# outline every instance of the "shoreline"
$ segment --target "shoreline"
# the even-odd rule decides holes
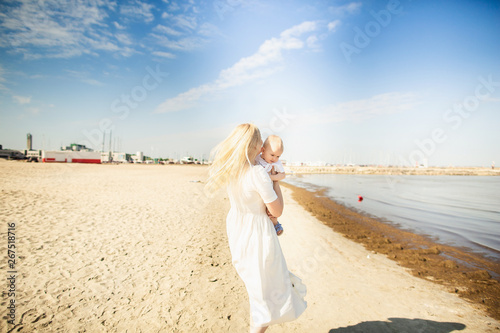
[[[408,268],[414,276],[445,286],[450,293],[454,293],[478,305],[485,306],[489,315],[498,320],[500,319],[500,264],[481,255],[464,249],[438,243],[425,236],[400,229],[391,224],[385,223],[373,217],[367,216],[338,203],[324,195],[324,188],[312,191],[286,183],[281,184],[292,191],[292,198],[296,201],[307,211],[324,224],[348,239],[361,244],[372,253],[379,253],[396,262],[403,267]]]
[[[430,167],[426,168],[406,167],[386,167],[364,166],[285,166],[286,173],[297,174],[316,174],[320,173],[343,174],[381,175],[411,175],[448,176],[500,176],[500,168],[495,169],[480,167]]]
[[[248,295],[232,264],[227,238],[225,220],[230,206],[227,194],[223,189],[208,199],[203,192],[207,174],[206,167],[184,166],[109,165],[16,163],[0,161],[0,214],[0,233],[7,234],[7,223],[16,222],[16,266],[15,297],[2,292],[2,305],[15,298],[16,309],[15,326],[7,322],[7,306],[0,310],[0,331],[34,330],[117,332],[128,330],[140,332],[246,332],[249,325]],[[284,186],[285,211],[280,218],[286,232],[278,238],[289,269],[298,275],[307,286],[308,309],[298,320],[271,327],[273,333],[364,331],[369,332],[421,331],[424,326],[428,332],[499,332],[500,322],[487,314],[484,304],[469,302],[441,285],[412,275],[409,270],[379,251],[371,251],[334,230],[293,198],[293,190]],[[0,245],[3,256],[0,267],[3,274],[7,272],[7,241]]]

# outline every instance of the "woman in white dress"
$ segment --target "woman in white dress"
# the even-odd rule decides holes
[[[307,305],[304,299],[306,288],[296,276],[289,272],[273,225],[266,212],[266,207],[273,216],[279,217],[283,210],[283,199],[279,182],[273,182],[263,168],[255,163],[255,159],[261,149],[262,141],[258,128],[252,124],[243,124],[236,127],[230,135],[214,149],[215,157],[209,171],[210,176],[206,186],[208,192],[213,192],[222,187],[227,186],[231,207],[226,219],[228,240],[233,264],[246,287],[249,296],[251,325],[250,332],[264,332],[269,325],[290,321],[295,319],[303,313]]]

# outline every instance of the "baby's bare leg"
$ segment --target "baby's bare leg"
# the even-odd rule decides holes
[[[271,220],[274,225],[276,225],[278,223],[278,219],[276,217],[272,216],[268,209],[267,208],[266,206],[266,212],[268,216]]]
[[[283,233],[283,229],[281,225],[280,224],[278,228],[277,226],[279,223],[277,218],[273,216],[269,216],[274,226],[275,226],[276,232],[278,236],[282,234]]]
[[[275,217],[271,215],[268,209],[266,207],[266,212],[268,216],[272,222],[275,227],[276,231],[277,229],[277,234],[278,236],[282,234],[283,232],[283,228],[281,227],[277,228],[276,226],[277,226],[279,222],[278,223],[278,218]]]

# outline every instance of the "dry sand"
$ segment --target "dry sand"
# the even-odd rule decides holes
[[[6,281],[8,268],[7,251],[7,223],[15,222],[16,248],[16,311],[15,326],[7,324],[8,283],[2,284],[0,331],[25,332],[246,332],[248,325],[248,302],[245,289],[231,264],[225,231],[225,218],[229,205],[226,195],[221,192],[212,200],[207,200],[202,191],[207,168],[197,166],[35,164],[0,160],[0,231],[2,240],[0,244],[2,280]],[[284,215],[280,219],[286,230],[280,241],[290,269],[300,276],[308,287],[308,309],[297,321],[271,327],[268,332],[433,332],[498,332],[500,323],[486,315],[483,309],[447,291],[444,287],[413,276],[407,270],[381,254],[374,254],[360,244],[350,241],[320,222],[291,198],[291,189],[284,189],[286,206]]]

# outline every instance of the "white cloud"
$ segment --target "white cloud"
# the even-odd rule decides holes
[[[4,76],[5,76],[5,71],[1,65],[0,66],[0,91],[4,90],[8,90],[7,89],[4,85],[5,84],[3,84],[6,80]]]
[[[174,25],[184,30],[191,31],[197,28],[197,22],[196,17],[192,16],[180,15],[173,17]]]
[[[165,34],[173,36],[179,36],[183,34],[183,33],[171,28],[160,24],[161,25],[158,25],[152,30],[158,33]]]
[[[73,2],[54,0],[47,0],[43,1],[20,1],[13,5],[0,5],[1,18],[0,25],[0,34],[4,37],[0,39],[0,47],[8,48],[10,53],[23,54],[25,59],[54,58],[69,58],[86,54],[96,55],[98,51],[118,53],[123,55],[133,53],[110,33],[107,21],[109,18],[108,11],[114,11],[117,3],[100,0],[77,2]],[[116,28],[124,29],[119,23],[113,22]]]
[[[154,51],[156,52],[152,52],[152,54],[158,56],[166,58],[171,58],[169,59],[175,58],[175,55],[171,53],[158,51]]]
[[[285,38],[298,37],[304,33],[313,31],[317,29],[317,22],[313,21],[306,21],[302,23],[286,30],[279,35],[283,38]]]
[[[306,21],[282,32],[279,38],[272,38],[264,42],[259,48],[257,52],[250,56],[241,59],[231,67],[221,71],[218,78],[214,82],[202,85],[180,94],[173,98],[167,100],[157,107],[155,113],[173,112],[189,108],[195,105],[199,99],[208,94],[244,84],[248,82],[268,76],[280,69],[283,58],[283,51],[304,48],[304,42],[300,37],[305,34],[317,30],[317,22]]]
[[[198,49],[208,43],[211,37],[221,34],[217,26],[210,23],[201,21],[203,17],[198,7],[195,6],[195,1],[190,0],[181,2],[167,2],[167,11],[162,12],[162,23],[155,26],[149,35],[151,40],[161,47],[169,49],[171,51],[179,51],[183,52]]]
[[[29,104],[31,101],[32,96],[27,97],[21,96],[12,96],[12,97],[17,103],[22,105],[25,104]]]
[[[319,44],[319,40],[317,36],[316,35],[312,35],[307,38],[306,43],[308,47],[309,48],[315,50],[319,50],[321,49],[321,45]]]
[[[155,39],[156,43],[161,46],[172,50],[183,51],[190,51],[199,48],[207,42],[206,40],[196,36],[190,36],[181,38],[175,40],[164,35],[152,34],[151,36]]]
[[[152,33],[150,35],[157,45],[176,51],[191,51],[199,48],[208,43],[209,38],[220,33],[217,27],[212,24],[206,22],[200,25],[198,25],[195,17],[190,17],[181,15],[173,17],[173,19],[169,20],[168,24],[172,24],[175,28],[161,24],[158,25],[152,29]]]
[[[176,11],[180,9],[179,5],[175,2],[174,2],[170,4],[169,9],[171,11]]]
[[[353,14],[358,12],[362,5],[362,3],[360,2],[352,2],[342,6],[336,6],[338,7],[333,6],[329,8],[330,12],[331,12],[337,15],[342,15],[346,13],[349,14]]]
[[[86,83],[90,85],[99,86],[104,86],[104,83],[101,82],[97,80],[90,78],[89,79],[89,74],[86,72],[81,72],[70,70],[66,70],[71,76],[76,78],[80,80],[82,82]]]
[[[300,38],[296,38],[305,33],[316,30],[316,22],[305,22],[282,32],[279,38],[272,38],[266,41],[261,45],[256,53],[248,57],[240,59],[235,65],[221,72],[217,81],[219,86],[228,87],[241,84],[242,79],[247,82],[246,78],[253,79],[268,75],[262,75],[259,73],[266,74],[269,70],[268,65],[279,63],[282,61],[282,50],[300,49],[304,47],[304,43]]]
[[[103,86],[105,85],[101,82],[97,80],[88,78],[86,79],[82,79],[82,82],[86,83],[90,85],[99,86]]]
[[[125,28],[126,27],[122,25],[117,22],[113,22],[114,26],[118,29],[120,30],[124,30]]]
[[[392,93],[379,94],[367,99],[358,100],[340,103],[324,107],[319,111],[310,111],[305,117],[304,122],[311,123],[323,123],[349,121],[360,121],[378,116],[403,112],[412,109],[421,103],[417,95],[413,93],[408,93],[390,92]]]
[[[115,35],[116,39],[121,43],[125,45],[132,45],[133,43],[129,36],[127,34],[123,33],[119,33]]]
[[[120,6],[120,13],[130,19],[138,21],[142,21],[142,19],[145,23],[149,23],[154,20],[154,16],[151,11],[155,8],[153,5],[136,0],[134,4],[128,5],[124,5]]]
[[[334,20],[336,21],[329,22],[328,25],[328,31],[331,32],[335,32],[338,27],[340,26],[341,22],[340,20]]]
[[[201,86],[194,88],[173,98],[167,100],[160,105],[155,111],[155,113],[162,113],[182,110],[187,109],[195,105],[196,102],[203,96],[212,92],[219,90],[216,84],[206,84]]]
[[[200,27],[198,31],[199,34],[205,36],[212,36],[216,35],[221,34],[219,28],[216,26],[210,23],[203,23]]]

